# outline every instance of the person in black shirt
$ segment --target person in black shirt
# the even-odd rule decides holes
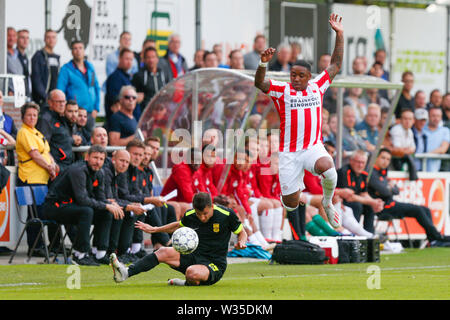
[[[173,79],[172,75],[166,68],[162,69],[159,64],[159,59],[155,48],[149,47],[144,52],[144,59],[145,67],[141,68],[133,77],[132,84],[136,89],[138,93],[138,102],[141,105],[142,115],[153,96],[163,87]]]
[[[441,235],[435,227],[433,223],[430,209],[426,207],[407,203],[398,202],[393,199],[394,195],[399,195],[399,189],[393,184],[389,180],[387,176],[388,172],[388,168],[392,156],[390,150],[386,148],[381,148],[375,162],[374,169],[369,181],[368,191],[371,197],[376,198],[381,198],[384,202],[384,209],[376,215],[383,220],[390,218],[398,218],[411,217],[415,218],[420,225],[424,228],[428,240],[432,246],[446,246],[450,247],[450,237]]]
[[[110,257],[114,272],[115,282],[121,282],[142,272],[149,271],[160,263],[165,263],[186,276],[186,280],[174,279],[169,280],[169,285],[212,285],[221,279],[227,267],[226,259],[231,232],[238,234],[237,249],[242,249],[246,248],[247,235],[235,212],[231,209],[212,204],[212,199],[208,193],[197,193],[193,199],[193,209],[187,211],[181,220],[160,227],[156,227],[140,222],[136,222],[136,227],[150,234],[162,232],[172,233],[179,228],[185,226],[193,229],[198,233],[199,243],[197,248],[192,254],[182,255],[172,247],[163,247],[141,259],[127,268],[118,261],[114,253]]]
[[[412,95],[411,91],[414,85],[414,76],[412,72],[410,71],[405,71],[402,75],[402,81],[404,84],[398,103],[395,110],[395,115],[396,119],[400,119],[402,110],[407,109],[411,109],[414,113],[414,98]]]
[[[36,51],[31,60],[32,70],[31,76],[32,88],[32,95],[33,101],[37,102],[42,107],[45,103],[50,92],[56,88],[60,65],[60,56],[54,53],[54,48],[57,42],[57,33],[52,30],[48,30],[45,32],[44,39],[45,45],[43,49]]]
[[[116,219],[123,217],[123,211],[117,204],[109,202],[106,198],[104,190],[104,175],[101,169],[104,163],[106,152],[104,148],[98,145],[95,145],[90,148],[86,157],[86,161],[75,163],[67,168],[64,172],[57,177],[51,186],[46,197],[43,211],[46,219],[50,219],[62,223],[77,226],[77,235],[73,245],[73,261],[81,265],[100,265],[89,256],[90,246],[90,230],[92,222],[94,222],[94,242],[97,246],[97,250],[106,250],[108,245],[110,227],[113,217]]]
[[[384,203],[381,199],[375,199],[370,196],[368,192],[368,184],[367,179],[368,175],[366,171],[364,171],[367,163],[367,154],[362,150],[356,150],[350,159],[350,163],[344,166],[337,171],[338,177],[337,188],[344,189],[350,189],[354,191],[344,201],[344,205],[352,208],[356,220],[359,222],[361,215],[364,215],[364,221],[363,225],[365,230],[374,234],[374,212],[378,212],[382,210]]]
[[[56,89],[49,93],[49,110],[43,113],[38,122],[36,127],[45,137],[48,141],[50,146],[50,152],[58,166],[60,171],[62,171],[73,163],[74,156],[72,150],[73,139],[71,135],[71,132],[68,121],[64,116],[66,104],[66,99],[65,94],[61,91]]]

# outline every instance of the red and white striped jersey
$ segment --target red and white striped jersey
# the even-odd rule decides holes
[[[270,80],[270,87],[267,93],[272,99],[279,114],[280,118],[280,141],[279,152],[293,152],[310,148],[322,140],[322,104],[324,94],[331,82],[328,72],[325,70],[315,78],[309,81],[307,88],[302,91],[297,91],[292,87],[291,83],[278,81]]]

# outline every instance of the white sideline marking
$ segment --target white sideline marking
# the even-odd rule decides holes
[[[27,286],[44,285],[41,283],[12,283],[8,284],[0,284],[0,287],[14,287],[23,286]]]

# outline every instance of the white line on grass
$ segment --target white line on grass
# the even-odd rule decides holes
[[[14,287],[25,286],[29,286],[44,285],[41,283],[12,283],[8,284],[0,284],[0,287]]]

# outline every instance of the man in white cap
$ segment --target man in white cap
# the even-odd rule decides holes
[[[424,108],[420,108],[415,110],[414,114],[415,120],[412,130],[414,135],[414,139],[416,147],[416,153],[427,153],[427,148],[428,136],[424,129],[424,128],[428,120],[428,111]],[[422,170],[422,159],[415,159],[415,164],[418,171]]]

